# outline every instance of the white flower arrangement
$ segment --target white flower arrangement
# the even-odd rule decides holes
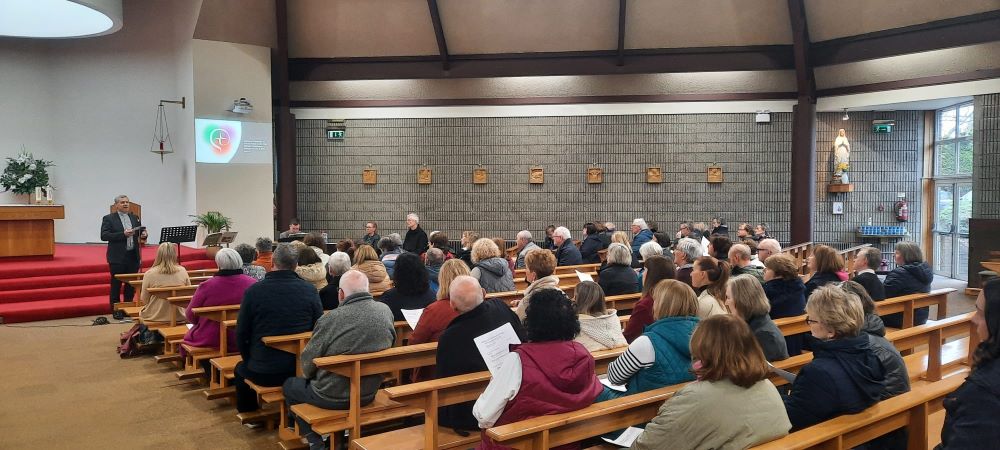
[[[31,194],[36,187],[47,187],[49,183],[49,176],[46,169],[54,164],[50,161],[37,159],[30,153],[22,151],[18,156],[7,158],[7,166],[0,176],[0,186],[5,191],[11,191],[17,194]]]

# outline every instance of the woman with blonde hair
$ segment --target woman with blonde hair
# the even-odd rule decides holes
[[[607,309],[604,292],[600,285],[592,281],[582,281],[576,287],[574,293],[574,305],[581,327],[581,331],[574,340],[584,345],[590,351],[609,349],[629,345],[623,335],[621,325],[615,309]]]
[[[480,238],[472,244],[471,259],[473,267],[469,274],[478,280],[487,293],[513,291],[515,287],[513,280],[513,275],[508,262],[503,258],[499,248],[490,238]]]
[[[806,289],[805,294],[806,300],[818,288],[829,283],[835,283],[846,281],[846,273],[842,278],[840,274],[843,271],[844,265],[843,259],[838,255],[836,250],[831,247],[824,245],[818,245],[814,247],[813,253],[808,259],[808,267],[811,272],[809,278],[805,283]]]
[[[467,266],[471,269],[474,264],[471,257],[473,244],[480,238],[479,234],[477,232],[467,230],[462,232],[461,242],[461,248],[455,256],[466,262]]]
[[[623,244],[631,249],[631,239],[628,233],[624,231],[616,231],[612,234],[611,239],[611,243],[618,243]]]
[[[746,322],[754,334],[768,361],[786,360],[789,356],[784,336],[768,315],[770,309],[770,305],[763,289],[754,276],[743,274],[735,277],[728,281],[726,289],[726,306],[731,314]]]
[[[161,243],[157,249],[156,255],[153,265],[144,273],[140,298],[144,305],[140,311],[139,316],[142,322],[157,323],[163,323],[170,322],[172,314],[180,322],[184,322],[184,309],[170,304],[165,298],[149,293],[150,288],[181,286],[187,286],[191,284],[186,269],[178,263],[176,244],[170,243]]]
[[[431,342],[437,342],[442,332],[446,329],[453,319],[460,315],[451,307],[449,289],[452,281],[460,275],[469,275],[469,270],[465,263],[459,259],[450,259],[442,265],[439,275],[439,289],[436,296],[436,300],[425,308],[408,341],[408,345],[413,345]],[[433,366],[414,369],[411,376],[412,382],[425,381],[433,378],[435,371]]]
[[[370,292],[375,292],[387,290],[391,287],[389,276],[384,265],[379,259],[374,249],[368,245],[361,245],[355,251],[353,269],[359,270],[367,276],[369,280],[369,288]]]
[[[631,448],[639,450],[657,450],[694,448],[741,449],[752,447],[787,435],[791,425],[778,392],[768,378],[770,370],[764,356],[753,334],[744,322],[733,316],[719,315],[703,320],[694,332],[690,343],[691,357],[695,362],[693,370],[698,381],[687,385],[662,404],[657,415],[645,427],[643,432],[634,442]]]
[[[726,287],[731,271],[729,263],[723,260],[718,260],[709,256],[703,256],[695,260],[691,272],[692,284],[695,289],[699,289],[701,293],[698,297],[699,308],[698,317],[703,319],[713,315],[725,314]]]

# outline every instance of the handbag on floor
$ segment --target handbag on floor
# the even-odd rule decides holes
[[[158,334],[150,330],[144,324],[135,324],[132,328],[121,334],[118,350],[119,355],[122,359],[148,354],[152,354],[157,353],[162,345],[162,340],[157,339]]]

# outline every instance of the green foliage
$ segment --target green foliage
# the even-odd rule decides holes
[[[0,178],[0,186],[5,191],[12,191],[16,194],[32,194],[36,187],[45,187],[49,185],[49,176],[46,169],[54,165],[52,161],[37,159],[30,153],[23,151],[15,157],[7,157],[7,166]]]
[[[216,211],[211,211],[197,215],[188,215],[193,218],[192,223],[204,227],[208,233],[216,233],[224,230],[228,232],[233,223],[232,219],[227,217]]]

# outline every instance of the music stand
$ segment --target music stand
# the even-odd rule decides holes
[[[197,225],[186,225],[188,226],[164,227],[161,230],[161,238],[159,243],[161,244],[165,242],[175,243],[178,247],[178,261],[180,261],[180,251],[181,243],[192,242],[196,241]]]
[[[222,244],[227,244],[227,246],[234,241],[237,235],[237,232],[220,232],[216,233],[213,233],[206,236],[203,241],[203,246],[219,246]]]
[[[308,233],[296,233],[294,234],[290,234],[283,238],[279,238],[278,241],[280,243],[285,243],[295,241],[303,241],[307,234]]]

